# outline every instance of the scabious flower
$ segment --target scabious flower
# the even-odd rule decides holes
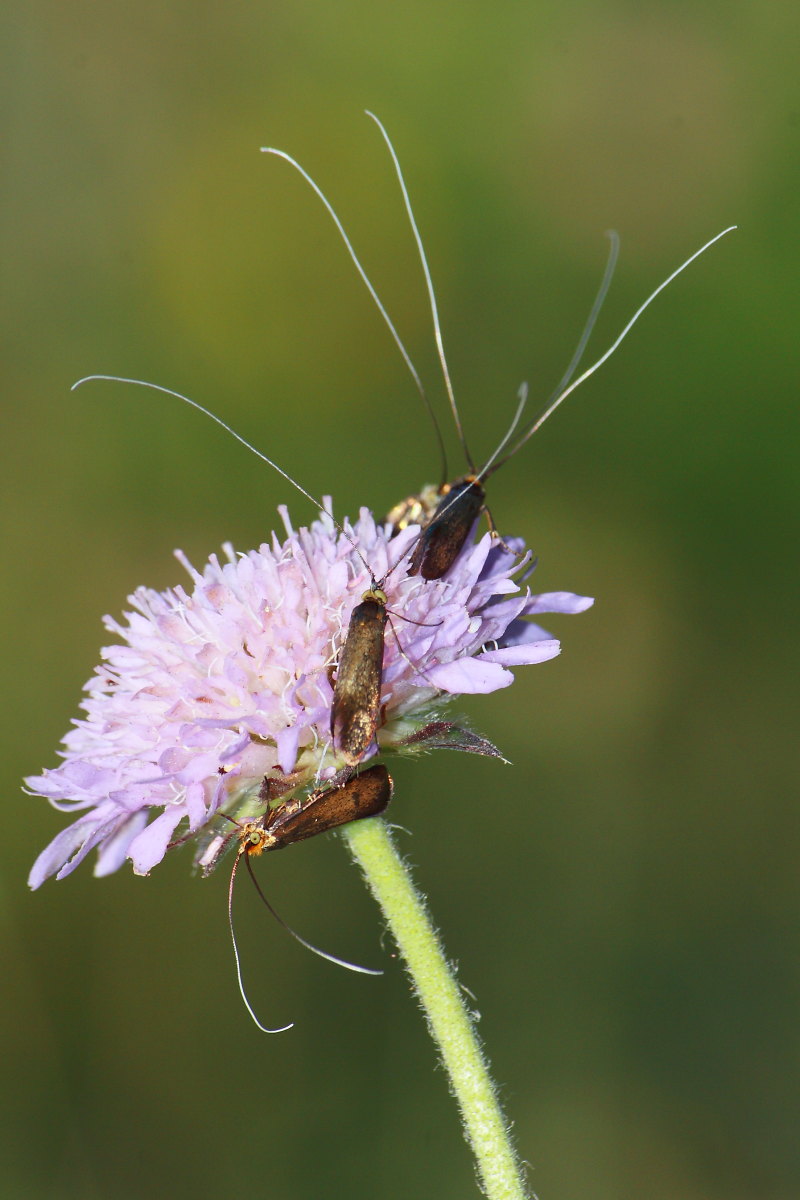
[[[222,813],[239,820],[265,814],[268,778],[283,796],[334,777],[343,764],[330,737],[333,672],[352,610],[373,579],[385,579],[389,614],[384,655],[381,728],[365,759],[382,750],[416,751],[441,745],[492,753],[489,743],[438,719],[444,701],[460,693],[489,693],[512,683],[511,667],[542,662],[559,653],[559,643],[530,618],[548,612],[577,613],[593,601],[564,591],[535,596],[514,578],[533,568],[521,542],[500,543],[488,534],[464,548],[445,579],[427,582],[406,573],[406,557],[419,531],[412,525],[395,537],[366,510],[342,534],[327,511],[308,528],[292,529],[286,509],[280,509],[287,535],[242,555],[226,544],[223,562],[214,555],[200,572],[178,553],[191,579],[191,588],[137,589],[121,622],[106,616],[104,625],[119,641],[101,651],[102,661],[85,687],[84,714],[63,739],[62,765],[26,780],[28,789],[66,812],[82,814],[39,855],[28,880],[34,889],[51,876],[64,877],[97,848],[96,876],[110,874],[129,858],[136,874],[147,874],[176,842],[197,838],[197,863],[210,870],[222,840],[215,817]]]

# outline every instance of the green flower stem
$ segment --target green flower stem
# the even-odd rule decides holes
[[[381,908],[405,963],[445,1066],[460,1109],[466,1135],[474,1154],[486,1196],[491,1200],[525,1200],[526,1194],[518,1163],[492,1081],[461,992],[420,894],[415,890],[408,868],[398,853],[384,818],[377,817],[351,822],[341,832]]]

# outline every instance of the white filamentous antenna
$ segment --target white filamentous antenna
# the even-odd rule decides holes
[[[189,397],[172,389],[152,382],[126,377],[103,374],[93,374],[80,379],[71,386],[71,392],[87,382],[100,381],[108,381],[134,385],[165,394],[184,402],[211,419],[261,460],[271,467],[317,508],[321,512],[327,513],[337,529],[350,543],[370,577],[374,578],[373,572],[355,541],[320,500],[308,491],[296,480],[265,454],[254,446],[226,422],[211,410]]]
[[[310,174],[288,152],[272,147],[261,147],[261,152],[280,158],[290,164],[302,177],[318,197],[333,221],[353,263],[391,334],[412,377],[415,385],[434,426],[443,467],[443,474],[447,474],[444,440],[436,417],[418,372],[395,327],[358,257],[339,217],[325,194]]]
[[[268,456],[254,446],[216,414],[188,396],[159,384],[138,379],[105,374],[92,374],[77,380],[69,390],[74,391],[87,382],[106,381],[133,385],[152,390],[177,398],[202,413],[220,426],[260,459],[276,471],[321,511],[325,511],[324,505]]]
[[[427,289],[433,322],[435,341],[447,395],[460,441],[471,472],[475,472],[475,466],[464,435],[444,348],[436,298],[426,254],[416,221],[407,188],[397,154],[384,126],[375,114],[366,109],[366,115],[374,121],[381,133],[390,153],[402,194],[407,214],[418,250]]]
[[[616,231],[606,231],[610,244],[607,260],[600,286],[572,357],[559,383],[552,393],[548,404],[558,397],[570,381],[579,364],[598,317],[611,283],[618,258],[620,241]],[[524,381],[518,392],[520,405],[509,429],[476,476],[477,482],[487,478],[493,466],[505,448],[518,424],[528,398],[528,384]],[[530,432],[525,430],[515,448],[501,462],[507,461],[525,441]]]
[[[620,240],[616,231],[610,230],[605,233],[610,243],[606,265],[600,287],[597,294],[573,355],[565,372],[552,394],[548,403],[555,399],[570,382],[579,364],[608,292],[615,270],[619,254]]]
[[[383,974],[383,970],[368,968],[341,958],[321,949],[304,938],[285,921],[266,897],[254,873],[246,850],[240,847],[233,865],[230,878],[228,896],[228,920],[236,968],[238,986],[242,1000],[249,1014],[259,1029],[265,1033],[276,1034],[293,1028],[293,1023],[273,1029],[263,1025],[256,1015],[244,989],[240,958],[233,921],[233,898],[235,878],[240,860],[244,856],[248,872],[259,897],[277,923],[301,945],[318,956],[333,964],[360,974],[379,976]]]
[[[243,982],[240,957],[234,929],[232,903],[233,905],[233,892],[236,873],[241,854],[237,854],[231,873],[228,896],[228,914],[229,926],[236,968],[238,986],[242,1000],[249,1014],[256,1025],[262,1032],[273,1034],[281,1033],[293,1028],[293,1023],[273,1029],[264,1026],[257,1017],[246,994]]]
[[[735,225],[726,228],[707,242],[687,259],[660,284],[639,307],[610,347],[585,371],[551,400],[545,409],[524,432],[508,454],[498,460],[498,456],[516,427],[527,397],[527,385],[523,384],[519,391],[520,403],[511,427],[485,465],[475,476],[475,482],[484,481],[506,463],[544,423],[568,396],[587,380],[608,360],[655,298],[698,257],[728,233],[736,229]],[[600,306],[610,279],[608,266],[593,311]],[[458,493],[438,513],[437,520],[441,519],[459,499]],[[613,241],[609,264],[616,258]],[[586,326],[591,332],[591,324]]]
[[[543,411],[530,425],[505,457],[494,463],[491,474],[497,470],[521,448],[541,427],[564,401],[569,396],[595,373],[613,354],[642,315],[658,295],[695,260],[724,236],[738,227],[734,225],[725,229],[705,243],[668,276],[647,298],[639,307],[611,345],[595,362],[552,399]]]
[[[321,512],[326,513],[338,531],[349,543],[375,586],[382,586],[412,552],[422,533],[414,540],[381,579],[377,581],[374,573],[354,538],[335,518],[329,508],[270,458],[254,446],[225,421],[212,411],[191,398],[165,386],[133,378],[102,374],[95,374],[84,377],[73,384],[69,390],[73,391],[87,382],[106,381],[130,384],[165,394],[184,402],[211,419],[257,457],[275,470]],[[521,403],[509,434],[504,439],[504,445],[517,423],[523,407]]]
[[[335,965],[359,974],[374,976],[380,976],[384,973],[382,969],[370,968],[339,957],[318,947],[303,937],[291,926],[282,917],[267,898],[257,879],[248,856],[245,851],[247,869],[253,884],[259,897],[270,913],[280,926],[302,946],[319,957]]]
[[[482,468],[476,475],[477,482],[486,476],[493,464],[505,448],[512,437],[518,425],[528,401],[529,391],[527,382],[523,382],[518,391],[518,405],[511,423],[508,429],[498,445]]]

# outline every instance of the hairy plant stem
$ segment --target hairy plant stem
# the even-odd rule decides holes
[[[423,898],[415,888],[408,868],[400,856],[384,818],[377,817],[351,822],[341,832],[379,905],[402,956],[444,1064],[461,1113],[465,1134],[472,1148],[483,1189],[489,1200],[525,1200],[526,1193],[520,1168],[489,1072],[461,991],[430,918]]]

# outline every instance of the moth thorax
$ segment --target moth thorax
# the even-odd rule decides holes
[[[446,496],[456,487],[462,487],[467,488],[479,481],[475,474],[468,474],[458,479],[445,485],[442,490],[442,496]]]

